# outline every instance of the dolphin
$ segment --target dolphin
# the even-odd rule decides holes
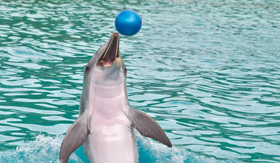
[[[61,145],[60,155],[59,159],[60,163],[67,163],[71,153],[83,144],[84,150],[89,162],[102,163],[135,163],[139,162],[137,145],[133,127],[143,136],[152,138],[172,148],[172,144],[158,123],[146,114],[129,106],[129,104],[126,89],[126,76],[127,70],[120,53],[119,48],[119,34],[115,31],[108,42],[101,46],[93,56],[85,68],[84,75],[83,89],[80,102],[79,112],[79,116],[77,119],[68,130]]]

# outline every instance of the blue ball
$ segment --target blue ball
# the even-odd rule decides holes
[[[118,31],[120,33],[127,36],[130,36],[135,34],[140,30],[142,23],[140,16],[135,12],[131,10],[124,10],[118,15],[115,21],[115,24],[116,28]]]

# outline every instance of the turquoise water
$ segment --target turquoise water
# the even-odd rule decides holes
[[[125,9],[134,9],[142,17],[143,25],[141,31],[133,37],[121,37],[120,49],[128,70],[127,85],[130,105],[145,112],[155,119],[164,129],[174,146],[170,149],[152,140],[144,138],[137,133],[137,138],[141,162],[280,162],[280,27],[280,1],[256,0],[166,0],[120,1],[89,1],[83,0],[23,1],[0,1],[0,162],[57,162],[61,142],[66,131],[78,116],[78,109],[83,81],[83,69],[93,54],[110,36],[114,30],[114,19],[119,12]],[[71,157],[70,162],[87,162],[82,150],[80,147]]]

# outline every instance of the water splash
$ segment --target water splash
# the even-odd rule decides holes
[[[51,137],[50,136],[38,135],[35,139],[34,141],[24,142],[22,142],[22,145],[17,146],[16,150],[12,151],[11,151],[4,156],[5,157],[0,157],[0,162],[18,163],[35,162],[41,162],[58,163],[60,148],[63,138],[63,136]],[[83,150],[79,148],[72,154],[69,161],[72,162],[85,162],[76,154],[79,152]]]
[[[35,162],[41,162],[58,163],[60,148],[62,141],[64,136],[58,136],[54,137],[42,135],[38,135],[33,141],[24,142],[15,149],[16,150],[5,152],[5,156],[0,156],[0,162],[18,163]],[[150,139],[142,137],[141,135],[137,133],[137,141],[139,152],[139,163],[147,163],[151,162],[156,163],[205,163],[212,163],[221,162],[211,158],[206,158],[202,156],[198,156],[188,152],[186,150],[175,147],[169,148]],[[86,163],[88,162],[82,147],[80,147],[73,153],[69,159],[68,163]]]

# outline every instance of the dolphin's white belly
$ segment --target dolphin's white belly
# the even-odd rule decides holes
[[[138,161],[138,154],[137,147],[135,139],[134,132],[130,129],[124,126],[120,125],[114,125],[112,126],[104,126],[93,133],[88,135],[88,136],[85,142],[85,151],[88,157],[90,162],[101,163],[132,163],[136,162],[137,159]],[[91,156],[88,155],[93,155]]]
[[[96,102],[94,111],[92,116],[90,133],[87,137],[85,141],[84,146],[85,152],[90,162],[101,163],[131,163],[138,162],[138,153],[137,146],[133,129],[131,126],[131,123],[125,114],[125,106],[120,101],[123,95],[121,95],[112,99],[111,98],[109,104],[106,98],[106,104],[104,107],[105,100],[103,104],[99,106]],[[105,99],[98,97],[95,99],[101,102]]]

